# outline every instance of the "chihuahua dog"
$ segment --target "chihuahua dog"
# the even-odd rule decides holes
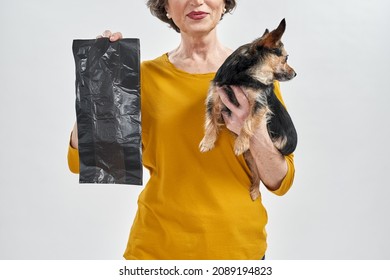
[[[274,145],[282,155],[292,154],[297,145],[297,134],[291,118],[285,108],[274,93],[274,81],[289,81],[296,76],[295,72],[287,63],[288,56],[281,39],[286,27],[285,18],[274,31],[269,32],[267,28],[262,37],[240,47],[230,55],[218,70],[210,86],[206,103],[205,135],[199,146],[201,152],[206,152],[214,148],[220,127],[224,124],[222,113],[224,111],[230,112],[222,102],[218,93],[218,87],[223,88],[232,103],[238,107],[240,106],[231,87],[233,85],[241,87],[247,96],[250,107],[250,114],[246,119],[242,129],[235,141],[234,150],[236,155],[244,154],[245,159],[252,173],[252,181],[249,194],[254,201],[260,196],[259,185],[261,180],[254,160],[249,150],[250,139],[265,117],[269,135]]]

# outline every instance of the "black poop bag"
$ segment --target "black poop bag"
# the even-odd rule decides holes
[[[76,69],[76,108],[79,144],[80,170],[79,183],[105,183],[142,185],[141,139],[140,110],[140,56],[139,39],[123,39],[112,43],[106,38],[90,40],[73,40],[73,52]]]

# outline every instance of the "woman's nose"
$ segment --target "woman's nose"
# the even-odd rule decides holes
[[[195,6],[199,6],[203,4],[204,4],[204,0],[191,0],[191,4]]]

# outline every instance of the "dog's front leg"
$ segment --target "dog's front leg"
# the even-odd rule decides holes
[[[246,88],[245,91],[246,92],[249,104],[249,109],[250,111],[248,116],[245,120],[242,128],[235,142],[234,150],[236,155],[239,155],[250,149],[249,148],[250,144],[250,140],[254,133],[260,125],[260,124],[264,117],[265,119],[270,111],[267,102],[266,93],[263,91],[250,88]]]
[[[268,107],[264,107],[262,108],[256,112],[248,116],[243,125],[242,129],[235,142],[234,150],[236,155],[240,155],[250,149],[250,140],[256,130],[260,125],[261,121],[266,117],[267,112],[269,112],[269,111]]]
[[[201,152],[206,152],[214,148],[217,139],[222,115],[221,114],[222,106],[222,102],[216,88],[213,84],[210,88],[206,104],[207,109],[206,112],[205,131],[205,135],[201,142],[199,146]]]
[[[239,135],[237,137],[235,141],[234,150],[236,155],[240,155],[249,150],[250,139],[253,135],[252,128],[252,116],[249,116],[245,121],[241,131]]]

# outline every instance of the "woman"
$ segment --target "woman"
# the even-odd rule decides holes
[[[127,259],[260,259],[264,257],[267,245],[265,228],[267,221],[267,214],[260,199],[252,202],[248,191],[251,175],[243,156],[235,156],[233,151],[234,135],[239,133],[248,114],[248,101],[242,89],[237,87],[233,88],[240,105],[239,108],[230,103],[224,92],[220,91],[220,97],[233,114],[223,116],[227,127],[222,129],[217,145],[212,151],[200,154],[198,146],[203,136],[205,101],[209,84],[218,68],[232,51],[219,42],[216,28],[223,15],[235,8],[236,0],[148,0],[147,5],[153,14],[163,21],[168,23],[181,35],[181,43],[177,48],[153,60],[142,62],[141,71],[143,164],[150,170],[150,179],[139,197],[137,213],[131,230],[127,247],[123,257]],[[264,121],[251,140],[250,150],[256,161],[262,181],[268,189],[278,195],[284,195],[292,185],[294,174],[293,155],[283,157],[274,146],[268,134]],[[69,151],[69,166],[74,172],[78,172],[78,159],[76,130],[76,126],[72,135]],[[113,41],[122,38],[122,34],[107,31],[102,35],[109,38]],[[279,85],[275,83],[275,89],[280,99]]]

